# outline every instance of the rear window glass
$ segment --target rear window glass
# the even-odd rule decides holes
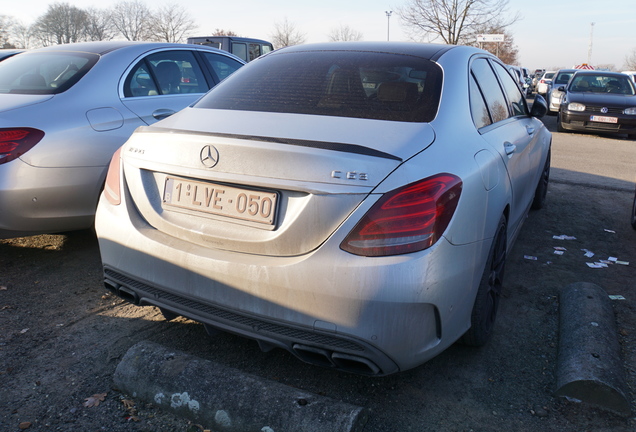
[[[82,53],[53,52],[49,53],[25,53],[7,60],[0,63],[0,93],[39,94],[55,94],[65,91],[74,85],[99,59],[98,55]]]
[[[555,84],[567,84],[574,73],[570,72],[564,72],[558,74],[555,80]]]
[[[442,68],[428,60],[412,56],[380,53],[319,51],[321,52],[306,52],[281,53],[262,58],[240,69],[220,85],[214,88],[196,104],[197,108],[240,110],[321,115],[410,122],[429,122],[435,117],[439,103],[442,80]]]

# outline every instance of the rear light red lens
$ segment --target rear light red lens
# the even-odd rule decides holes
[[[121,170],[121,163],[120,161],[121,147],[114,154],[109,165],[104,188],[104,196],[112,205],[119,205],[121,202],[121,190],[120,186]]]
[[[0,128],[0,165],[18,158],[36,145],[44,136],[44,132],[40,130],[31,128]]]
[[[437,242],[447,227],[456,209],[462,189],[462,182],[458,177],[451,174],[439,174],[387,193],[375,203],[341,244],[341,249],[357,255],[368,256],[383,256],[410,253],[424,250]]]

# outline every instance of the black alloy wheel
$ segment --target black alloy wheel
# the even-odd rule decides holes
[[[507,251],[507,223],[506,219],[503,215],[499,222],[486,265],[477,293],[471,316],[471,328],[461,337],[460,342],[469,346],[482,346],[490,339],[494,326],[502,293],[503,281]]]
[[[534,198],[531,207],[536,210],[541,209],[545,206],[546,201],[549,182],[550,171],[551,161],[551,150],[549,150],[545,164],[538,183],[536,188]]]
[[[631,224],[634,230],[635,229],[636,231],[636,193],[635,195],[632,207],[631,220]]]

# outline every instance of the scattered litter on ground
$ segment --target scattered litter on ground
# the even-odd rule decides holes
[[[607,268],[614,265],[614,264],[628,266],[629,262],[620,260],[616,257],[611,256],[606,259],[601,259],[595,262],[586,262],[585,264],[590,268],[596,269]],[[562,246],[553,246],[553,255],[563,256],[568,249]],[[563,234],[561,235],[553,235],[552,238],[556,240],[576,240],[576,237]],[[590,250],[582,247],[581,251],[583,251],[586,258],[593,258],[596,254]],[[527,260],[539,261],[538,256],[524,255],[523,258]],[[610,233],[615,233],[615,231],[606,229],[604,230]],[[552,260],[545,263],[548,265],[552,264]]]
[[[555,235],[554,234],[553,239],[560,240],[576,240],[577,238],[573,236],[563,235]]]

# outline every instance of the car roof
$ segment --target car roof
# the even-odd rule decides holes
[[[577,70],[575,75],[585,75],[596,76],[600,75],[607,76],[614,76],[619,77],[624,76],[624,74],[620,72],[603,71],[599,70]]]
[[[219,50],[215,48],[199,45],[194,45],[174,43],[158,42],[121,41],[120,41],[98,41],[94,42],[83,42],[66,44],[54,45],[30,51],[33,52],[70,51],[91,53],[101,55],[114,51],[130,47],[138,47],[142,49],[147,50],[158,48],[175,47],[180,47],[194,49],[198,49],[213,50],[221,53],[228,54],[226,51]]]
[[[444,54],[451,50],[463,50],[486,53],[486,51],[472,47],[456,45],[428,44],[409,42],[330,42],[323,43],[296,45],[283,48],[272,52],[270,55],[281,53],[304,52],[335,51],[361,51],[391,53],[397,54],[412,55],[429,59],[434,61],[438,59]]]

